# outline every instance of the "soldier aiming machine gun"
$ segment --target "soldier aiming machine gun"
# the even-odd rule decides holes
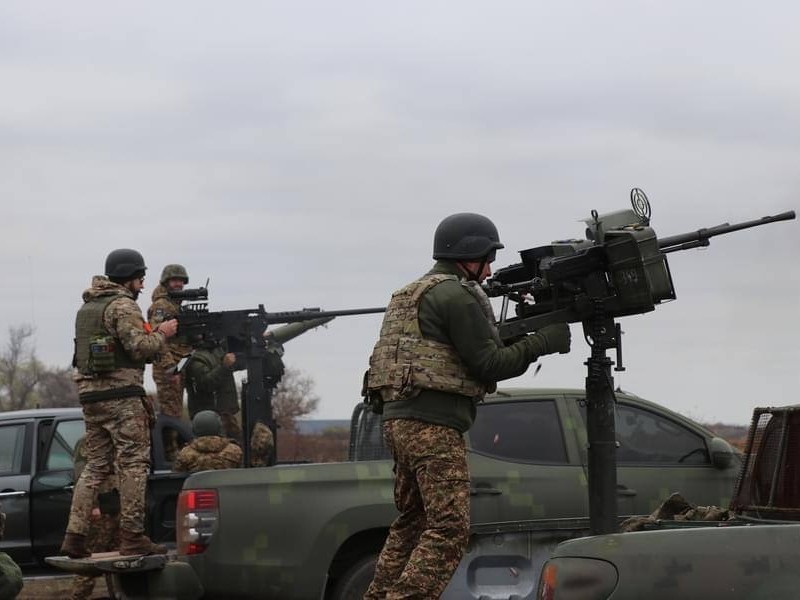
[[[269,427],[276,442],[272,458],[273,464],[277,452],[277,431],[272,412],[272,392],[280,377],[275,371],[274,365],[282,353],[281,345],[308,330],[331,321],[334,317],[379,313],[385,311],[385,307],[323,311],[318,308],[304,308],[300,310],[277,312],[267,312],[261,303],[254,309],[233,310],[212,312],[208,310],[208,287],[201,287],[169,292],[170,297],[183,303],[178,316],[178,334],[191,342],[201,341],[211,344],[224,345],[227,351],[237,354],[237,360],[247,372],[247,378],[242,386],[241,395],[244,463],[250,467],[250,437],[255,423],[259,420]],[[288,324],[268,331],[269,324]]]
[[[620,325],[614,321],[619,317],[650,312],[660,303],[676,298],[666,255],[671,252],[709,245],[712,237],[766,224],[795,218],[794,210],[733,225],[727,223],[693,232],[658,239],[650,224],[651,209],[648,199],[641,189],[635,188],[631,192],[632,208],[602,215],[593,210],[587,223],[586,240],[567,240],[521,251],[522,262],[500,269],[483,285],[488,296],[502,296],[502,308],[498,327],[501,339],[512,339],[553,323],[582,322],[585,336],[591,348],[586,385],[590,518],[590,527],[593,534],[609,533],[617,530],[616,487],[616,443],[614,417],[614,385],[610,367],[613,363],[606,355],[607,350],[616,349],[616,371],[623,371]],[[506,318],[511,301],[516,304],[516,317]]]

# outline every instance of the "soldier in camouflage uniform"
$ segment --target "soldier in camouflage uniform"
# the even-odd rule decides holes
[[[250,458],[251,466],[256,467],[269,466],[271,463],[271,457],[274,447],[274,437],[272,432],[262,421],[257,421],[253,428],[251,437],[250,450],[251,448]]]
[[[152,367],[152,376],[157,388],[158,413],[179,419],[183,417],[183,383],[180,375],[174,371],[180,360],[191,352],[191,346],[180,336],[176,336],[169,340],[166,350],[155,358]],[[154,329],[163,322],[178,317],[181,301],[169,298],[169,291],[181,291],[189,281],[189,276],[184,266],[179,264],[169,264],[163,268],[159,282],[152,294],[152,302],[147,311],[147,320]],[[176,432],[170,429],[165,431],[165,452],[168,460],[173,458],[178,449],[178,442]]]
[[[165,551],[165,547],[154,544],[144,533],[145,491],[150,464],[150,428],[154,421],[153,407],[147,399],[143,384],[145,361],[166,350],[166,340],[176,334],[178,324],[174,319],[162,322],[154,331],[144,320],[136,300],[144,286],[145,264],[141,254],[131,248],[111,251],[106,260],[104,276],[94,276],[91,287],[83,293],[83,304],[76,316],[74,372],[86,426],[86,447],[87,464],[75,486],[67,529],[61,551],[74,559],[90,556],[86,539],[98,489],[117,471],[121,506],[120,527],[120,553],[124,555],[145,554]]]
[[[189,473],[206,470],[235,468],[242,466],[242,451],[240,447],[229,439],[221,436],[222,426],[219,415],[212,410],[204,410],[197,413],[193,419],[193,431],[196,437],[191,443],[181,449],[173,465],[175,471]]]
[[[98,501],[93,508],[90,526],[86,541],[87,549],[91,552],[110,552],[119,547],[119,502],[117,477],[115,475],[103,483],[98,490]],[[73,580],[70,600],[85,600],[91,598],[97,577],[90,576],[76,575]],[[76,444],[74,451],[74,466],[75,480],[78,480],[86,464],[85,437],[82,437]],[[110,577],[106,581],[110,583]]]
[[[523,374],[530,364],[545,354],[569,352],[570,332],[566,324],[548,326],[507,346],[499,340],[491,305],[479,284],[490,275],[496,250],[503,248],[495,225],[481,214],[461,213],[444,218],[435,232],[433,257],[437,262],[428,273],[393,294],[385,315],[379,338],[372,353],[364,387],[368,403],[383,416],[384,438],[394,458],[396,508],[399,512],[378,559],[375,574],[365,600],[432,599],[440,597],[463,556],[469,537],[470,485],[463,435],[475,420],[475,404],[496,387],[496,382]]]
[[[241,442],[242,431],[237,418],[239,411],[238,395],[233,373],[237,366],[237,359],[234,353],[228,352],[219,345],[200,340],[195,344],[195,348],[182,371],[187,391],[189,415],[193,419],[200,411],[211,410],[220,415],[224,434],[230,438]]]

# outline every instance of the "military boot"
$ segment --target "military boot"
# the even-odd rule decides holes
[[[77,559],[90,557],[91,553],[86,546],[86,537],[81,534],[66,532],[60,551],[62,554],[66,554],[70,558]]]
[[[120,541],[119,554],[127,556],[134,555],[166,554],[167,550],[166,546],[153,543],[147,536],[142,533],[135,533],[122,529],[120,532]]]

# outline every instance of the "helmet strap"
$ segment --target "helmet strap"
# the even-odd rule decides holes
[[[460,261],[456,261],[456,263],[467,276],[468,281],[479,281],[480,275],[483,271],[487,262],[487,257],[483,257],[477,270],[478,271],[473,272],[470,268],[468,268],[464,262]]]

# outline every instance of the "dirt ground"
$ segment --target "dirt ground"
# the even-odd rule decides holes
[[[23,588],[16,600],[64,600],[70,598],[71,584],[72,576],[58,576],[54,577],[45,577],[25,578]],[[108,598],[108,593],[104,578],[99,578],[96,583],[94,592],[91,598],[95,599]]]

